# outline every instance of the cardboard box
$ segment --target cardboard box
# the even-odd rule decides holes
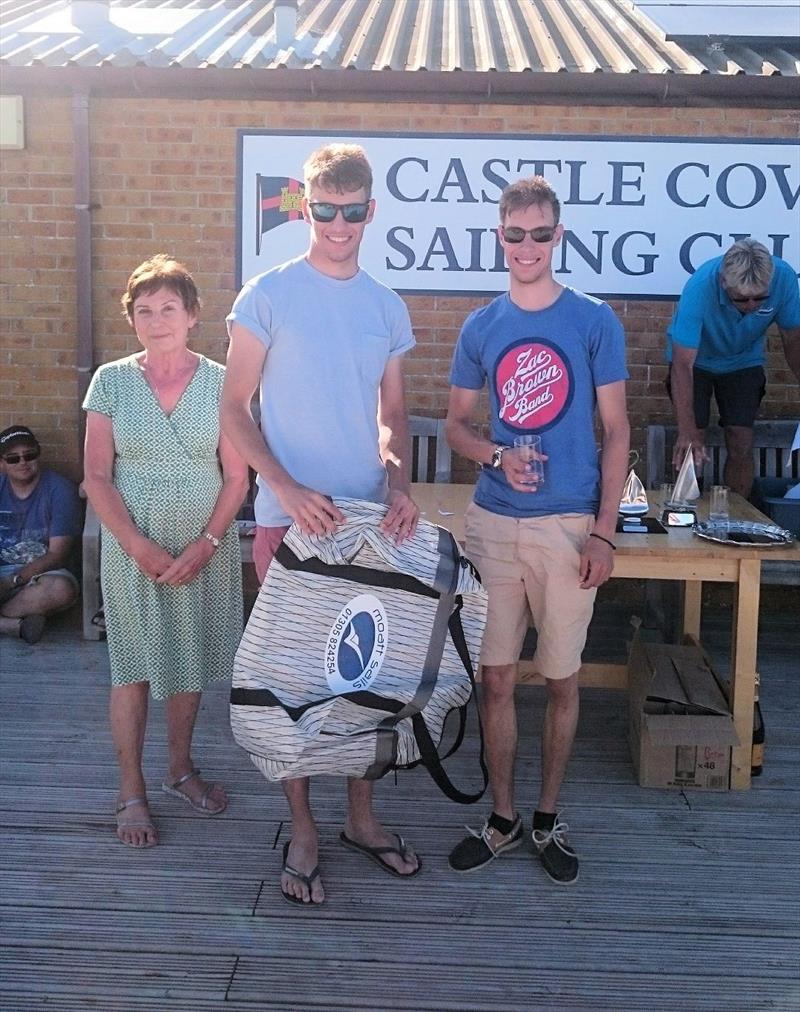
[[[728,790],[730,786],[731,747],[739,743],[727,699],[719,679],[698,644],[670,645],[644,643],[636,631],[629,658],[629,691],[630,707],[629,740],[633,762],[641,786],[679,789]]]

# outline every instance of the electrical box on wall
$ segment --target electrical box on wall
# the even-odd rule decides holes
[[[22,96],[16,96],[0,95],[0,149],[23,149],[25,145],[24,128],[24,109]]]

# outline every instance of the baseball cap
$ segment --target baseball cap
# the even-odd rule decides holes
[[[4,453],[12,446],[18,443],[24,443],[39,447],[39,443],[31,429],[22,425],[13,425],[0,432],[0,452]]]

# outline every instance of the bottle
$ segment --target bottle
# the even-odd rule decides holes
[[[759,700],[759,676],[756,672],[755,691],[755,698],[753,716],[753,731],[751,757],[751,776],[755,777],[761,775],[763,768],[765,733],[765,726]]]

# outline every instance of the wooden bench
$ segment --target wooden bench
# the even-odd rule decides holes
[[[754,426],[754,454],[755,476],[760,477],[788,477],[800,482],[800,452],[790,450],[799,420],[757,421]],[[647,427],[647,488],[657,488],[672,475],[671,459],[677,432],[677,426],[651,425]],[[727,455],[723,428],[711,425],[706,431],[706,446],[709,456],[702,474],[706,486],[723,483],[724,468]]]
[[[451,452],[445,436],[445,420],[420,416],[410,416],[409,423],[412,445],[412,468],[411,481],[416,482],[449,482],[451,478],[452,461]]]
[[[798,423],[797,418],[785,420],[757,421],[754,426],[754,446],[753,450],[755,477],[786,477],[800,483],[800,451],[790,451]],[[647,428],[646,468],[647,488],[656,489],[672,476],[672,452],[677,433],[677,426],[652,425]],[[705,487],[723,483],[724,466],[727,456],[723,429],[711,425],[706,431],[706,445],[709,455],[702,474]],[[800,586],[800,568],[793,562],[764,561],[761,567],[761,583]]]

